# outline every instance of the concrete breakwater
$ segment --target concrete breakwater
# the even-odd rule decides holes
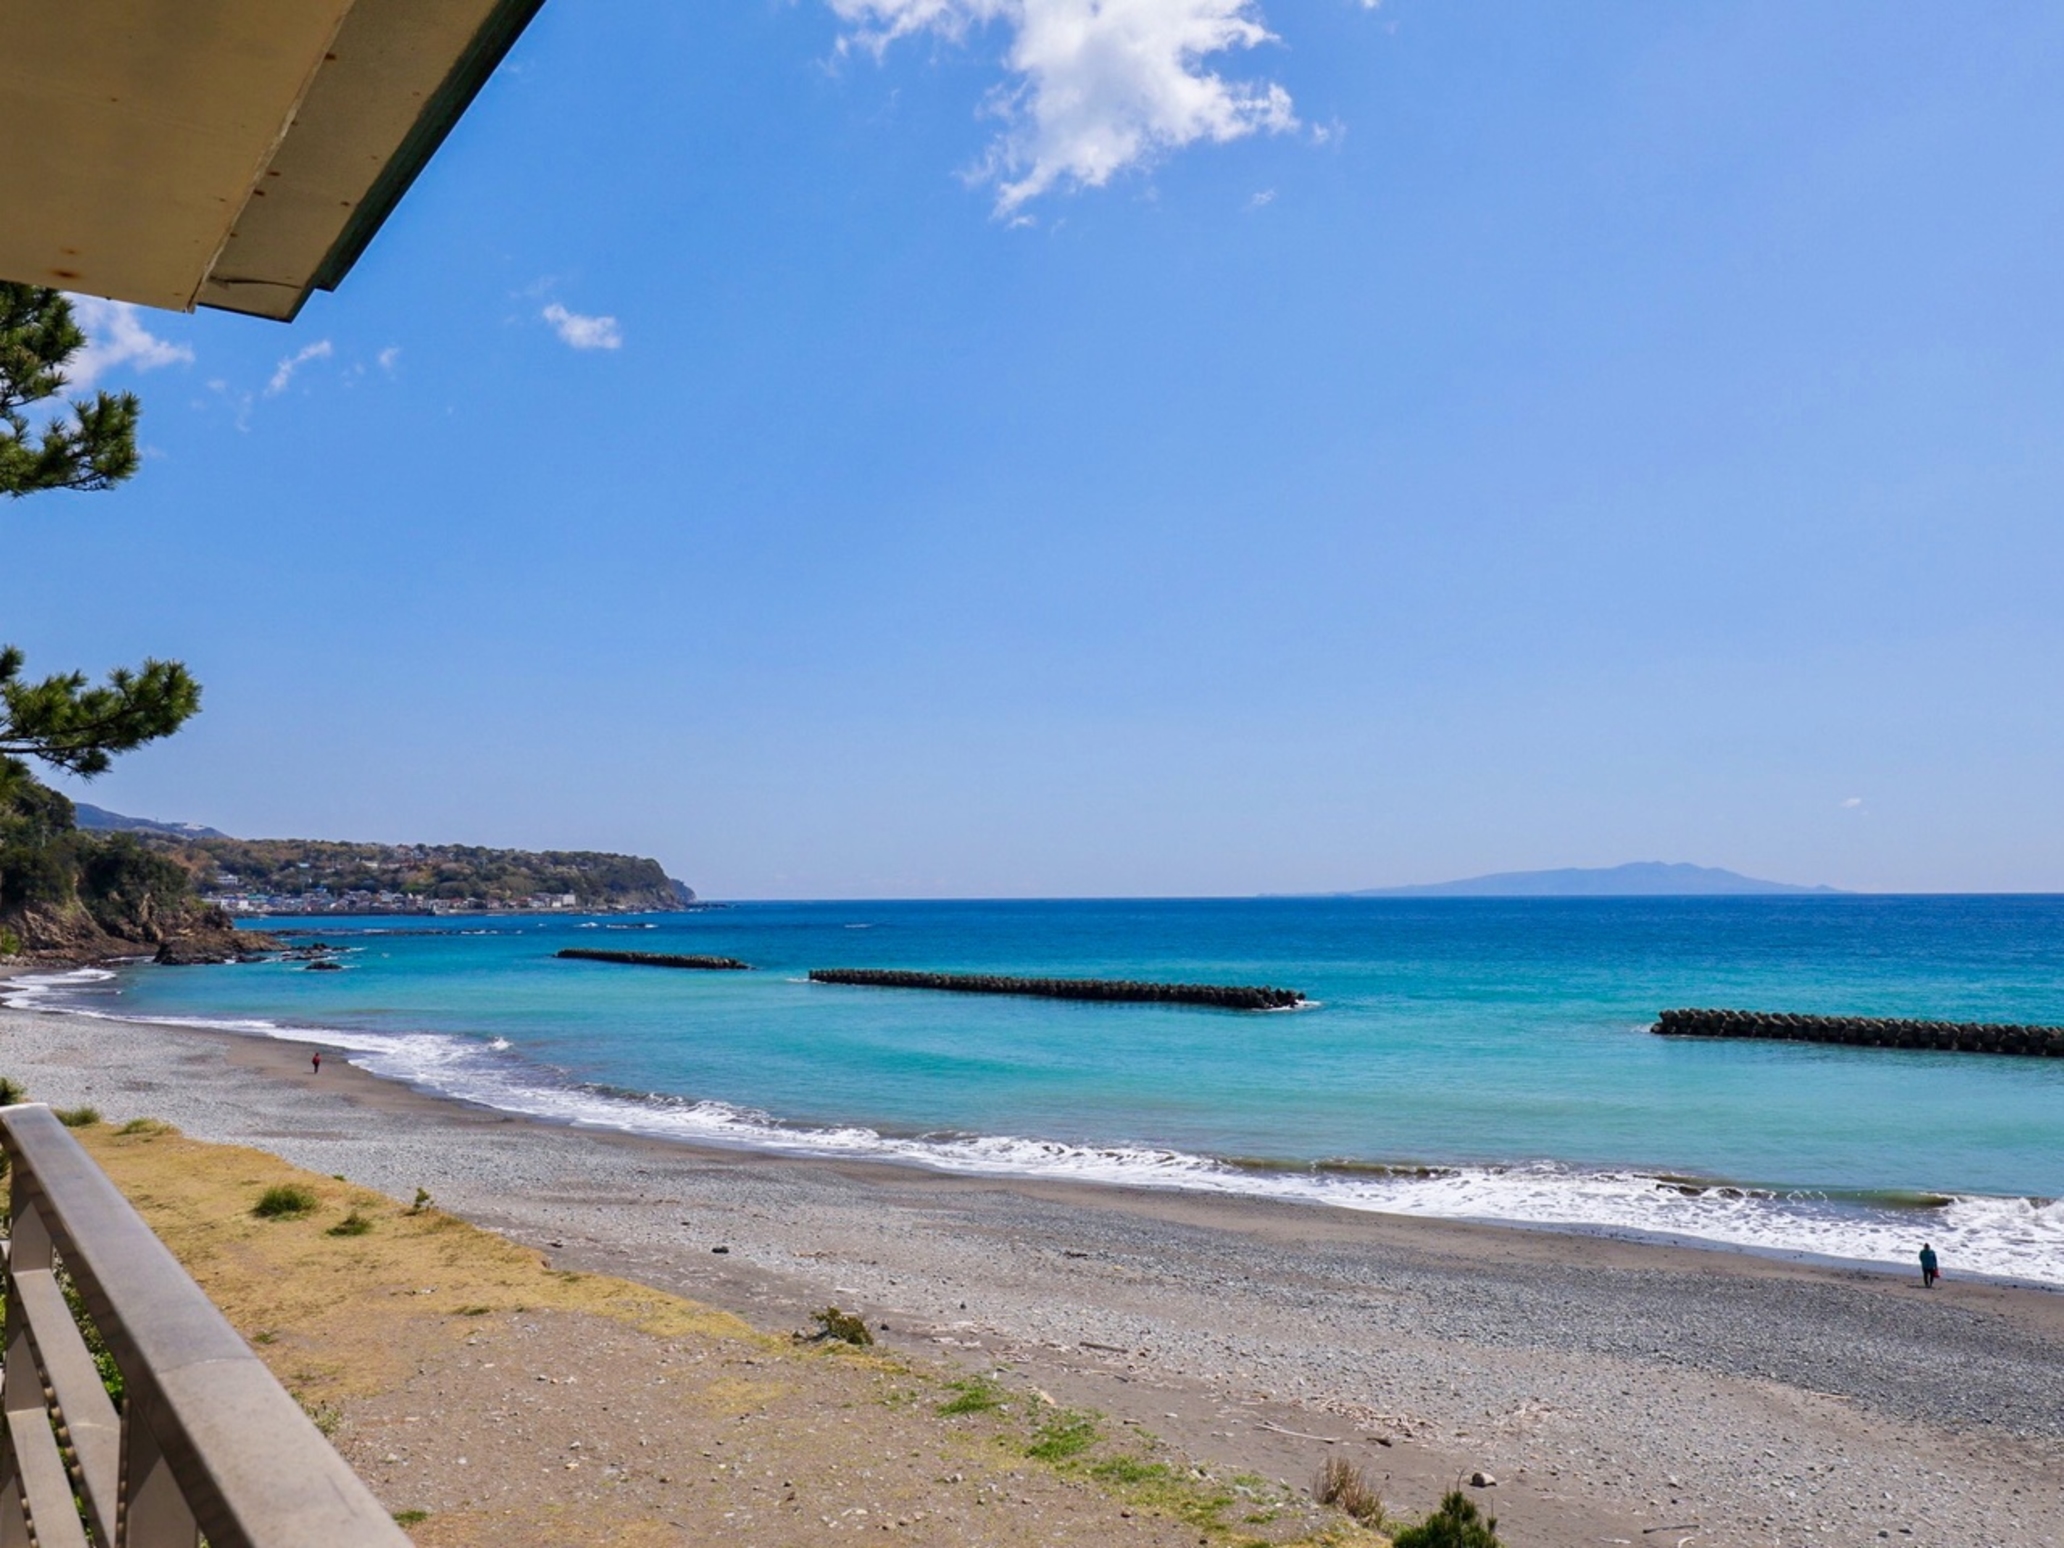
[[[1270,986],[1233,986],[1088,979],[1027,978],[984,974],[956,974],[913,971],[861,969],[822,969],[809,972],[811,982],[1111,1002],[1169,1003],[1241,1010],[1286,1009],[1305,1003],[1302,992]]]
[[[558,958],[671,968],[711,970],[750,970],[750,964],[735,958],[706,955],[685,955],[593,949],[565,948],[555,953]]]
[[[1651,1029],[1657,1035],[1780,1040],[1905,1049],[1960,1051],[2008,1055],[2064,1057],[2064,1027],[1944,1022],[1890,1018],[1833,1017],[1720,1009],[1677,1009],[1663,1011]]]

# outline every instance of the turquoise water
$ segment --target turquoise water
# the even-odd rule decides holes
[[[288,921],[353,948],[339,974],[280,964],[72,975],[26,992],[106,1015],[201,1022],[325,1042],[381,1073],[514,1111],[729,1143],[898,1158],[938,1166],[1291,1194],[1388,1209],[1683,1235],[1775,1250],[1904,1262],[1924,1232],[1982,1271],[2064,1283],[2064,1142],[2064,1062],[1778,1044],[1677,1042],[1646,1033],[1659,1008],[1696,1005],[2064,1024],[2064,898],[1760,898],[1701,900],[1331,900],[766,904],[630,919]],[[802,975],[832,965],[1281,984],[1306,992],[1314,1007],[1268,1014],[977,997],[808,984]],[[756,964],[752,973],[679,972],[555,960],[568,944],[733,955]],[[1728,1185],[1688,1194],[1661,1177]],[[1386,1175],[1384,1167],[1435,1168],[1434,1176]]]

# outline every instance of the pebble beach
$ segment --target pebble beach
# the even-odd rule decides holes
[[[1516,1544],[2057,1544],[2064,1528],[2064,1295],[1948,1276],[1933,1293],[1904,1276],[1692,1248],[1162,1190],[949,1176],[885,1164],[795,1159],[546,1125],[417,1093],[329,1058],[315,1076],[300,1045],[49,1012],[0,1012],[0,1068],[41,1100],[167,1120],[198,1139],[247,1144],[405,1200],[424,1187],[447,1209],[535,1248],[558,1266],[605,1270],[723,1307],[772,1332],[797,1327],[827,1302],[863,1312],[892,1348],[1008,1374],[1047,1394],[1150,1426],[1200,1460],[1303,1482],[1328,1455],[1348,1455],[1402,1508],[1422,1511],[1444,1489],[1467,1479]]]

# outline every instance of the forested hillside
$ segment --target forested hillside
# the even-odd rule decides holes
[[[581,850],[536,852],[460,845],[395,845],[304,840],[183,839],[146,832],[138,840],[186,866],[201,892],[233,909],[253,912],[330,911],[413,911],[427,908],[488,909],[566,908],[582,911],[647,911],[681,908],[695,899],[692,890],[669,879],[656,859]]]
[[[18,770],[0,781],[0,957],[30,952],[83,956],[120,953],[154,945],[193,926],[203,910],[186,867],[127,833],[87,833],[76,829],[72,802]]]

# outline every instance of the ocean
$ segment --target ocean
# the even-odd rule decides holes
[[[886,1159],[969,1173],[1049,1176],[1323,1201],[1358,1208],[1706,1242],[1777,1254],[1905,1265],[1931,1240],[1948,1271],[2064,1285],[2064,1060],[1653,1037],[1646,1028],[1669,1005],[2064,1024],[2064,897],[1769,897],[1704,899],[1316,899],[746,904],[668,915],[270,920],[347,948],[344,972],[309,972],[299,963],[51,972],[2,985],[9,1003],[306,1041],[421,1089],[547,1120],[798,1154]],[[1263,1013],[989,997],[809,984],[815,967],[880,967],[1283,985],[1311,997],[1307,1008]],[[738,956],[753,972],[690,972],[556,960],[565,946]]]

